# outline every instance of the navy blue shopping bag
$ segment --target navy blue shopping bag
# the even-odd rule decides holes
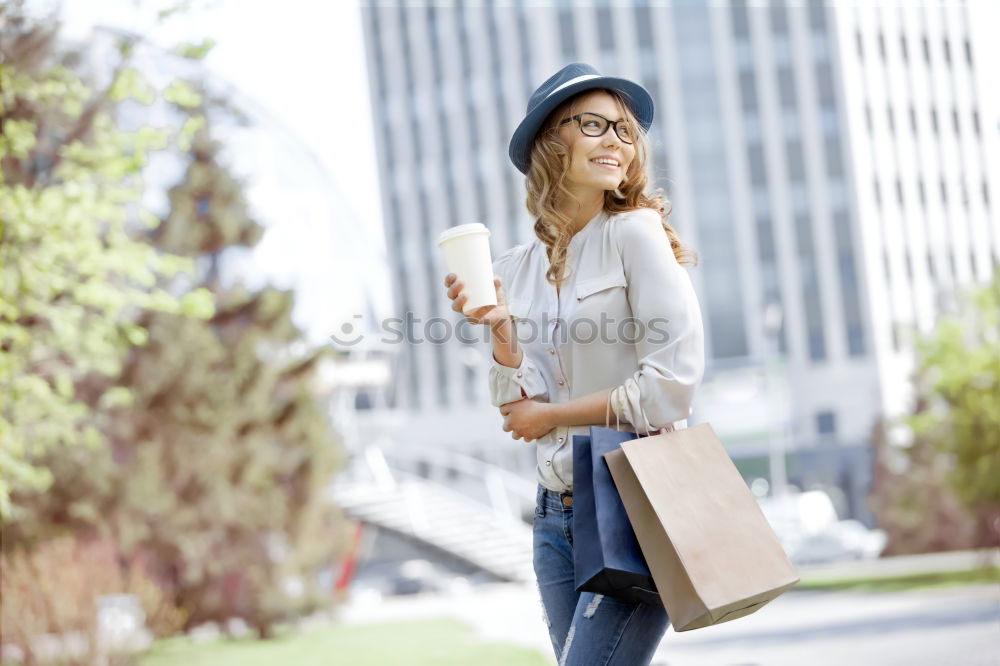
[[[649,604],[663,605],[604,457],[605,453],[620,448],[621,443],[636,438],[636,434],[592,425],[589,436],[573,436],[573,481],[574,561],[576,590],[594,592],[627,601],[637,601]]]

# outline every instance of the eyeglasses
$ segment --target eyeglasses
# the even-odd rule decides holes
[[[613,126],[616,134],[623,143],[629,144],[633,143],[632,131],[627,121],[623,119],[614,122],[596,113],[587,112],[575,115],[560,122],[559,127],[572,121],[577,121],[582,134],[593,137],[603,136],[607,131],[609,126]]]

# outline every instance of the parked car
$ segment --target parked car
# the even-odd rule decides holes
[[[761,509],[775,531],[782,545],[792,562],[798,565],[877,558],[885,548],[887,536],[883,530],[868,528],[856,519],[840,520],[833,503],[828,494],[820,490],[802,492],[791,492],[782,496],[770,496],[758,499]]]

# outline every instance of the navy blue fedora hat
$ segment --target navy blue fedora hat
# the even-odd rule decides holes
[[[528,173],[532,143],[548,115],[566,100],[583,91],[594,89],[608,89],[621,93],[644,131],[648,131],[653,119],[654,107],[652,96],[641,86],[626,79],[604,76],[594,67],[585,63],[572,63],[565,66],[539,86],[530,97],[525,117],[514,132],[509,145],[509,156],[520,172]]]

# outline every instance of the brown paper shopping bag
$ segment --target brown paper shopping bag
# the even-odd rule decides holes
[[[686,631],[732,620],[753,613],[800,580],[754,497],[708,423],[624,442],[621,448],[604,455],[675,631]]]

